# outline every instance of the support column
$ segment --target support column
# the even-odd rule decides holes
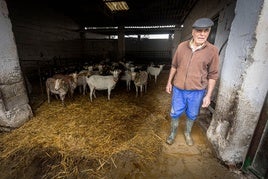
[[[17,49],[14,39],[11,22],[9,18],[8,11],[5,0],[0,0],[0,62],[0,130],[2,130],[19,127],[25,122],[32,117],[32,112],[31,108],[28,103],[29,103],[27,93],[22,75],[22,72],[20,67]]]
[[[260,0],[236,0],[235,16],[232,24],[221,73],[220,84],[215,112],[207,132],[208,139],[211,141],[219,157],[223,161],[229,165],[235,165],[244,161],[245,155],[248,149],[253,133],[258,121],[258,117],[262,108],[268,88],[268,77],[267,73],[268,65],[267,51],[268,47],[268,37],[267,33],[268,25],[268,1]]]
[[[174,33],[174,37],[172,45],[172,58],[174,54],[177,48],[177,47],[181,40],[181,29],[179,25],[176,25]]]
[[[125,59],[125,39],[124,35],[125,37],[124,28],[123,26],[119,26],[118,29],[118,58],[119,60],[123,60],[124,57]]]

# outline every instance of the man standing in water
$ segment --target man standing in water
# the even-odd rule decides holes
[[[171,118],[171,131],[169,136],[166,141],[167,144],[173,144],[176,136],[179,123],[179,119],[182,114],[185,113],[187,117],[186,126],[184,133],[186,143],[190,146],[194,144],[191,135],[192,127],[199,113],[201,105],[204,108],[209,106],[211,101],[211,96],[217,80],[218,78],[218,71],[219,61],[218,48],[207,41],[211,28],[214,24],[212,20],[208,18],[201,18],[196,20],[192,26],[192,39],[183,42],[179,44],[173,57],[168,80],[166,87],[166,92],[170,94],[172,93],[171,110],[170,114]]]

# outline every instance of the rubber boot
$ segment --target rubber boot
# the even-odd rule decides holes
[[[194,143],[192,138],[191,135],[192,125],[193,127],[194,122],[193,120],[187,119],[186,124],[186,128],[184,134],[185,140],[187,145],[192,146]]]
[[[166,143],[170,145],[174,143],[175,137],[176,136],[179,123],[179,120],[177,119],[172,119],[171,122],[171,131],[169,136],[166,141]]]

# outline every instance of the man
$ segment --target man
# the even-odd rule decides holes
[[[184,134],[186,143],[190,146],[194,144],[191,135],[192,127],[199,113],[201,105],[205,108],[209,106],[211,101],[211,96],[217,80],[218,78],[218,74],[219,56],[217,47],[208,42],[207,39],[210,33],[211,28],[214,24],[212,20],[208,18],[201,18],[196,20],[192,26],[192,39],[183,42],[179,44],[173,57],[168,80],[166,87],[166,92],[170,94],[172,93],[171,110],[170,114],[171,118],[171,131],[169,136],[166,141],[167,144],[173,144],[179,123],[179,118],[184,112],[187,116],[186,127]]]

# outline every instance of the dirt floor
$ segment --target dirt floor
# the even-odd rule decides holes
[[[110,158],[111,167],[106,171],[109,173],[104,173],[93,175],[90,178],[139,179],[171,179],[175,178],[186,179],[233,179],[248,178],[238,169],[230,170],[216,158],[208,142],[203,127],[202,129],[198,123],[194,123],[192,136],[194,140],[194,146],[187,146],[184,140],[183,133],[185,122],[185,117],[181,118],[178,134],[174,145],[166,145],[165,140],[169,132],[170,122],[169,118],[170,102],[170,96],[165,91],[165,87],[168,75],[168,71],[163,71],[160,75],[156,84],[151,80],[148,87],[148,91],[143,96],[135,97],[135,91],[132,85],[132,92],[126,92],[124,87],[117,87],[112,91],[110,105],[119,98],[124,99],[122,95],[131,96],[132,103],[125,103],[121,100],[122,106],[117,106],[118,110],[126,115],[130,115],[134,123],[135,118],[141,117],[145,112],[147,117],[156,119],[148,122],[153,128],[144,127],[154,132],[150,138],[151,133],[147,130],[147,135],[142,136],[144,142],[135,148],[135,152],[123,154],[123,152],[116,152],[125,157]],[[44,154],[42,151],[33,159],[29,162],[24,158],[16,155],[31,155],[31,152],[37,149],[27,149],[27,153],[15,150],[5,155],[2,153],[7,153],[8,146],[15,147],[17,143],[22,142],[17,140],[15,135],[20,135],[21,129],[17,129],[9,133],[0,133],[0,160],[1,164],[0,169],[0,179],[21,178],[89,178],[87,175],[61,175],[50,177],[45,177],[44,173],[48,170],[44,165],[51,165],[50,170],[54,169],[52,163],[42,158]],[[29,125],[33,128],[40,130],[45,125],[49,125],[48,119],[42,119],[42,109],[48,108],[52,105],[59,105],[56,107],[61,108],[56,100],[49,106],[45,100],[41,105],[41,97],[32,104],[35,114],[33,121],[38,122],[26,124],[21,128],[25,128]],[[99,105],[98,108],[102,108],[101,101],[107,103],[107,92],[97,92],[97,99],[94,100],[92,104],[88,100],[88,95],[85,103],[91,104]],[[135,130],[135,134],[146,129],[134,129],[130,126],[125,126],[126,132],[119,135],[127,135]],[[89,154],[81,154],[79,161],[79,165],[89,165],[92,163],[85,161]],[[160,145],[156,144],[157,150],[152,151],[144,147],[157,140]],[[62,131],[58,132],[54,132],[55,129],[48,129],[47,136],[49,136],[53,133],[63,136],[68,134],[61,134]],[[124,140],[132,139],[127,142],[129,146],[131,141],[138,138],[136,134],[130,136],[125,136]],[[142,152],[138,155],[145,164],[140,164],[134,160],[135,156],[140,150]],[[75,107],[79,106],[83,101],[79,96],[80,101],[75,101]],[[151,157],[153,152],[157,159],[146,160],[146,157]],[[133,104],[137,105],[133,113],[133,108],[123,106]],[[105,162],[101,162],[95,171],[105,166]],[[51,150],[45,152],[46,155],[53,159]],[[113,130],[116,125],[101,133],[108,133]],[[64,155],[63,148],[58,157],[54,157],[55,160]],[[77,146],[72,146],[72,150],[80,150],[77,142]],[[25,135],[28,141],[31,141],[33,137]],[[120,145],[121,148],[127,145],[126,141]],[[112,117],[113,109],[109,109],[111,113],[107,115]],[[42,145],[47,145],[48,141],[42,141]],[[17,163],[23,163],[24,167],[19,167]],[[51,112],[47,118],[51,118],[54,114]],[[70,117],[75,119],[75,116],[70,116],[67,113],[66,118]],[[68,110],[72,102],[67,102]],[[4,140],[9,139],[9,144],[5,143]],[[108,155],[110,156],[115,155],[116,151]],[[107,152],[115,148],[107,148]],[[120,141],[116,137],[113,141]],[[137,123],[142,126],[141,120]],[[29,133],[36,133],[37,130]],[[79,112],[73,114],[77,116]],[[72,124],[68,124],[70,129]],[[81,123],[79,127],[84,127]],[[94,146],[96,150],[99,147]],[[125,86],[121,82],[120,85]],[[67,138],[71,138],[71,134]],[[151,161],[146,165],[147,161]],[[117,131],[116,135],[120,134]],[[129,155],[134,154],[134,156]]]

